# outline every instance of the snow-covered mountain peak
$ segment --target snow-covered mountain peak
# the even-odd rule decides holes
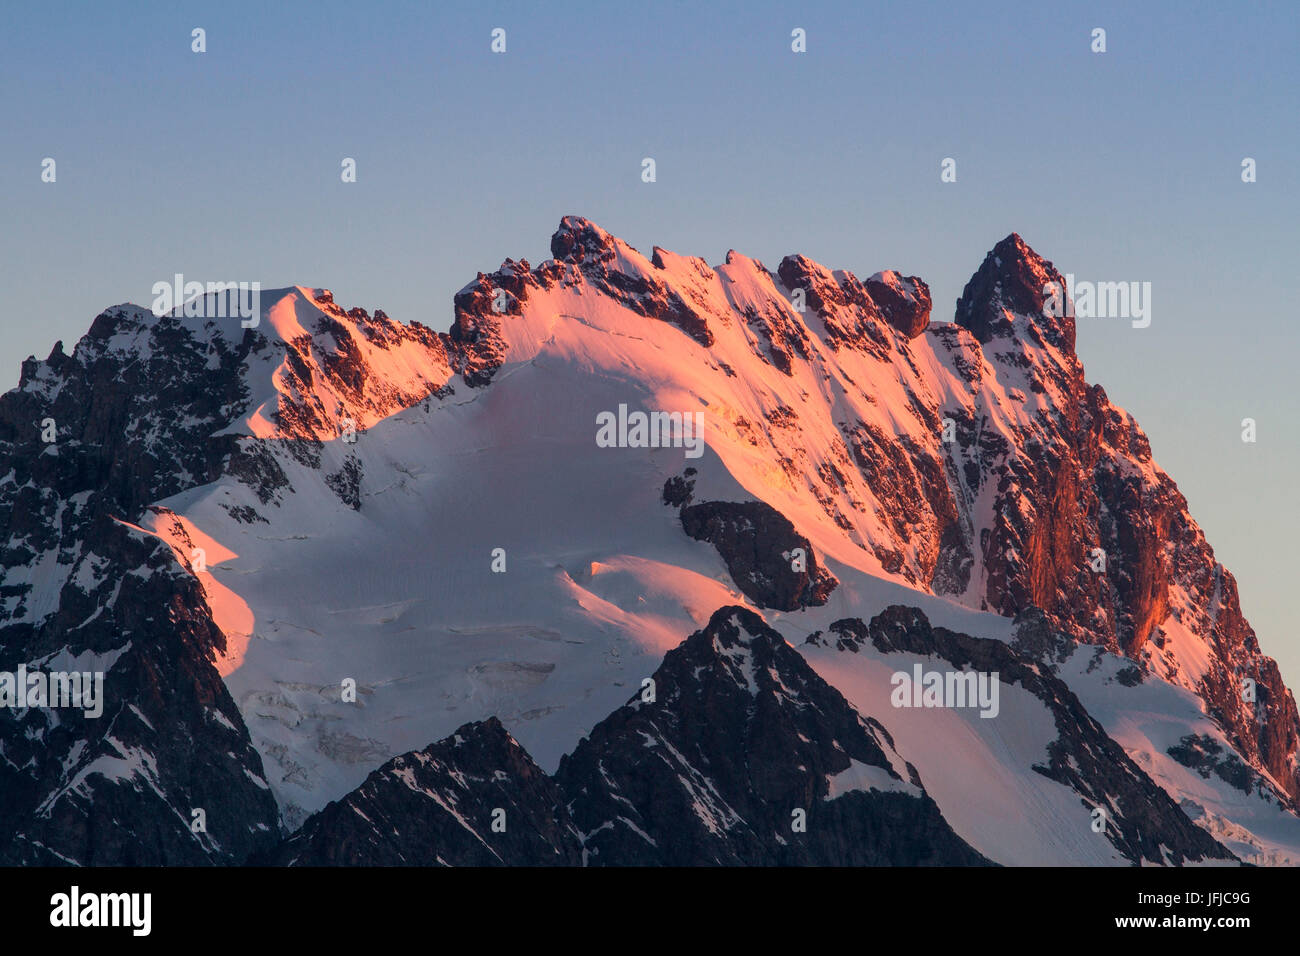
[[[141,650],[140,669],[156,673],[176,651],[174,617],[185,625],[185,680],[228,690],[218,711],[244,742],[229,773],[247,776],[249,806],[272,802],[290,827],[362,784],[376,766],[495,715],[545,772],[611,712],[636,711],[635,743],[672,715],[623,705],[668,660],[659,701],[692,687],[704,716],[713,706],[701,679],[725,689],[737,733],[749,725],[750,706],[820,695],[836,731],[820,742],[811,724],[789,733],[791,794],[805,747],[858,736],[858,720],[803,674],[804,639],[818,631],[857,649],[824,661],[880,724],[926,748],[936,734],[888,704],[889,670],[871,654],[922,652],[939,627],[983,638],[979,646],[937,637],[955,661],[971,648],[995,662],[1018,614],[1040,607],[1042,629],[1120,662],[1105,672],[1133,693],[1114,720],[1167,692],[1177,698],[1179,736],[1153,744],[1133,734],[1180,796],[1196,784],[1186,767],[1222,767],[1283,806],[1300,791],[1295,703],[1243,617],[1232,577],[1218,562],[1134,420],[1084,380],[1069,326],[1041,315],[1042,285],[1060,274],[1014,235],[997,244],[965,288],[955,323],[931,324],[927,283],[893,268],[866,279],[792,254],[774,271],[732,249],[721,266],[656,247],[648,258],[585,218],[565,217],[541,266],[510,258],[456,292],[449,333],[338,305],[327,288],[263,290],[256,322],[117,307],[102,315],[72,353],[24,363],[23,387],[0,398],[0,530],[6,539],[0,622],[13,653]],[[827,766],[827,802],[912,781],[903,764],[881,777],[871,744]],[[949,714],[941,726],[955,751],[973,733],[995,753],[998,722]],[[1073,816],[1096,782],[1057,797],[1038,834]],[[1028,773],[1056,735],[1019,737],[1013,764]],[[851,628],[893,606],[876,629],[898,646],[872,652]],[[1006,708],[1037,727],[1044,711],[1006,686]],[[1195,791],[1199,804],[1236,822],[1231,798]],[[164,702],[200,699],[184,692],[134,705],[161,722]],[[661,739],[679,750],[699,729],[686,720]],[[987,807],[1036,793],[1036,781],[1015,796],[992,790]],[[26,740],[22,725],[0,723],[0,742]],[[50,754],[47,778],[60,781],[65,754]],[[942,782],[943,747],[924,772]],[[705,821],[731,827],[732,803]],[[183,783],[158,785],[183,807]],[[143,752],[154,738],[143,723],[134,739]],[[45,419],[57,420],[56,442],[41,439]],[[342,681],[355,682],[356,701],[340,701]],[[1258,690],[1250,702],[1237,691],[1248,678]]]
[[[1046,307],[1051,297],[1047,287],[1058,289],[1064,298],[1066,281],[1051,262],[1041,257],[1017,233],[1012,233],[996,244],[967,284],[958,300],[955,321],[973,332],[980,341],[986,344],[996,337],[1015,337],[1027,342],[1050,345],[1072,358],[1076,339],[1075,320],[1063,300],[1056,316]]]
[[[553,257],[560,261],[581,264],[596,262],[608,262],[621,253],[634,261],[646,262],[644,257],[621,239],[613,235],[585,217],[569,215],[563,217],[558,228],[551,238],[550,246]]]

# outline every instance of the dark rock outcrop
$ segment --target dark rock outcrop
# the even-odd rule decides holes
[[[308,866],[422,866],[579,865],[582,859],[581,842],[568,817],[558,788],[495,718],[462,726],[450,737],[417,751],[394,758],[372,773],[360,787],[311,816],[295,834],[259,862],[271,865]]]
[[[907,338],[914,338],[922,333],[929,325],[932,302],[928,285],[921,279],[915,276],[903,276],[893,271],[886,271],[872,276],[866,280],[865,287],[887,322]]]
[[[686,505],[680,512],[683,529],[692,538],[713,544],[726,563],[729,573],[739,589],[759,607],[788,611],[824,604],[838,582],[818,561],[809,541],[799,534],[789,520],[765,502],[713,502]]]
[[[1047,283],[1054,283],[1064,297],[1065,279],[1050,262],[1037,255],[1017,234],[1012,233],[996,244],[964,288],[958,300],[955,321],[975,334],[981,344],[987,344],[997,337],[1017,333],[1015,322],[1017,318],[1039,331],[1047,342],[1070,353],[1074,352],[1076,336],[1075,320],[1062,305],[1060,316],[1044,315],[1044,305],[1050,299],[1043,289]]]
[[[988,863],[951,830],[914,771],[894,750],[889,734],[877,722],[861,716],[752,610],[727,606],[714,613],[707,626],[668,653],[653,677],[654,701],[646,701],[644,691],[593,729],[572,754],[563,758],[556,776],[583,837],[588,865],[976,865]]]

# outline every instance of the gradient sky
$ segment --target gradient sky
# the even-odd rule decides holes
[[[865,276],[884,267],[922,276],[932,285],[935,320],[948,321],[961,288],[995,241],[1014,230],[1060,269],[1083,279],[1152,282],[1152,326],[1140,330],[1118,319],[1079,319],[1078,347],[1090,379],[1137,416],[1221,559],[1238,577],[1245,612],[1294,689],[1300,689],[1300,642],[1292,623],[1293,556],[1300,541],[1297,347],[1300,5],[1289,3],[1014,4],[720,3],[550,4],[306,3],[21,4],[0,11],[0,290],[0,388],[16,385],[21,358],[75,342],[104,307],[126,301],[149,305],[153,282],[172,277],[331,287],[340,302],[447,329],[455,290],[508,257],[544,260],[561,215],[584,214],[647,253],[653,244],[720,263],[732,247],[774,266],[793,251]],[[358,183],[340,183],[342,157],[357,159]],[[489,52],[490,30],[507,29],[507,54]],[[205,27],[209,52],[191,53],[190,30]],[[939,182],[942,158],[957,159],[958,182]],[[40,182],[40,161],[56,158],[58,183]],[[1257,159],[1258,183],[1241,183],[1240,161]],[[792,28],[807,30],[808,53],[790,52]],[[1107,53],[1090,52],[1092,28],[1107,29]],[[1240,441],[1240,421],[1257,419],[1258,443]],[[642,184],[640,161],[656,158],[658,182]]]

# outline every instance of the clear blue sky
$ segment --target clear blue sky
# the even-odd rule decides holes
[[[950,319],[957,294],[993,242],[1014,230],[1061,269],[1083,278],[1152,282],[1152,326],[1139,331],[1118,320],[1080,320],[1079,349],[1091,379],[1137,416],[1223,561],[1238,575],[1246,613],[1294,688],[1300,688],[1300,643],[1292,623],[1293,557],[1300,539],[1297,351],[1300,5],[1293,3],[995,4],[739,3],[733,4],[164,3],[8,5],[0,14],[0,282],[0,388],[16,384],[20,360],[62,338],[69,348],[103,307],[127,300],[148,305],[152,283],[170,276],[328,286],[340,301],[446,329],[454,291],[507,256],[542,261],[561,215],[582,213],[646,251],[653,244],[719,262],[732,246],[773,266],[792,251],[862,274],[895,267],[931,283],[937,320]],[[1258,419],[1258,444],[1240,442],[1240,420]],[[941,158],[957,159],[958,182],[939,183]],[[491,28],[507,29],[507,54],[489,52]],[[340,183],[342,157],[357,159],[358,183]],[[58,183],[40,183],[40,161],[56,158]],[[656,158],[658,182],[640,182],[640,160]],[[1241,183],[1240,161],[1257,159],[1258,183]],[[206,28],[208,52],[191,53],[190,30]],[[807,54],[789,51],[793,27],[807,30]],[[1107,53],[1089,51],[1094,26],[1107,29]]]

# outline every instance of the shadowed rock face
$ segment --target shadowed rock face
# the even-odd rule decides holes
[[[451,736],[422,750],[398,756],[371,774],[360,787],[309,818],[299,831],[259,862],[274,865],[321,866],[354,865],[377,866],[519,866],[580,865],[582,844],[568,817],[558,788],[495,718],[462,726]]]
[[[556,775],[583,836],[589,865],[970,865],[988,863],[953,832],[925,791],[916,771],[894,751],[892,740],[879,724],[861,716],[754,612],[731,606],[717,610],[706,627],[669,652],[654,677],[655,701],[647,702],[639,695],[604,721],[561,764]],[[807,830],[794,828],[797,811],[803,811]]]
[[[915,276],[902,276],[896,272],[888,271],[871,276],[865,283],[867,291],[888,323],[909,339],[918,336],[930,325],[931,299],[928,285],[921,279]]]
[[[772,507],[762,502],[705,502],[684,507],[681,511],[682,527],[690,537],[713,544],[726,563],[732,579],[745,595],[759,607],[788,611],[823,605],[838,583],[833,575],[820,566],[808,540],[797,533],[792,523]],[[796,569],[797,551],[802,552],[804,568]]]
[[[245,393],[235,370],[256,345],[253,334],[206,348],[174,320],[144,321],[139,309],[122,307],[102,313],[71,357],[57,345],[47,362],[25,362],[21,387],[0,397],[0,473],[14,479],[0,497],[0,669],[104,671],[102,716],[92,718],[80,710],[0,707],[0,864],[187,865],[239,862],[278,839],[278,811],[239,711],[212,663],[227,641],[211,620],[203,590],[166,545],[121,523],[117,516],[137,516],[148,503],[219,475],[223,457],[237,453],[237,439],[207,437],[226,424]],[[56,606],[43,616],[27,570],[41,555],[59,578]],[[143,361],[129,363],[108,350],[113,337],[146,336]],[[202,810],[207,832],[191,832],[195,810]],[[42,421],[55,427],[55,442],[42,440]]]

